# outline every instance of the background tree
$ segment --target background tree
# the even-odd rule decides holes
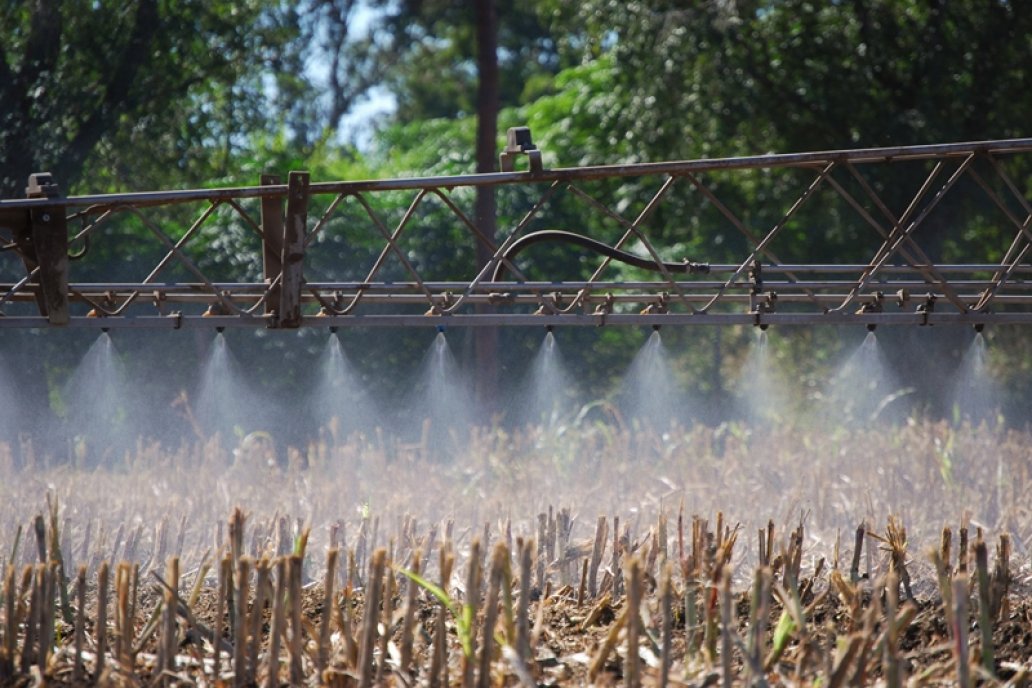
[[[371,4],[379,13],[379,28],[382,32],[378,47],[381,63],[385,64],[382,81],[398,102],[393,121],[402,123],[435,118],[453,118],[473,115],[477,110],[477,30],[483,26],[476,4],[459,0],[372,0]],[[554,75],[570,64],[561,48],[560,34],[570,30],[569,26],[560,27],[549,3],[540,1],[493,0],[496,19],[499,103],[503,107],[530,102],[550,87]]]
[[[477,95],[476,102],[476,173],[490,173],[496,171],[499,101],[499,73],[497,17],[493,0],[474,0],[474,21],[476,28]],[[494,327],[477,329],[475,343],[475,375],[477,400],[484,411],[492,412],[497,404],[499,331]],[[496,240],[496,224],[497,206],[493,187],[479,186],[476,190],[474,209],[474,221],[486,240],[494,244]],[[482,242],[476,242],[476,262],[478,271],[488,265],[494,252]],[[481,307],[479,311],[487,313],[488,309]]]
[[[474,4],[457,0],[249,0],[243,3],[141,0],[125,8],[112,0],[36,1],[0,7],[0,197],[21,196],[28,172],[50,169],[69,193],[254,182],[260,172],[309,168],[317,179],[467,173],[493,165],[505,127],[529,123],[549,165],[573,165],[1024,136],[1032,99],[1024,87],[1032,51],[1030,8],[1000,0],[808,3],[801,0],[741,0],[737,2],[495,0],[497,74],[498,129],[479,115],[478,20]],[[648,233],[669,257],[717,261],[741,254],[742,241],[712,209],[673,197],[650,219]],[[664,330],[686,383],[720,398],[721,368],[739,363],[750,332]],[[473,238],[430,205],[404,238],[421,271],[436,278],[470,270],[477,260]],[[592,352],[567,361],[592,396],[605,395],[643,337],[639,331],[575,329],[561,334],[564,345]],[[706,181],[750,226],[765,227],[797,190],[788,175],[713,175]],[[310,266],[313,276],[361,278],[377,239],[356,237],[343,216],[321,232]],[[835,216],[812,232],[803,211],[784,234],[797,260],[842,260],[857,248],[856,230]],[[415,368],[426,342],[414,331],[402,331],[355,357],[369,376],[383,379],[385,371]],[[205,240],[204,268],[231,274],[257,264],[247,248],[248,229],[228,222]],[[521,259],[530,278],[579,278],[597,262],[570,248],[541,246]],[[345,140],[342,124],[374,93],[387,93],[397,108],[369,125],[370,136],[357,148]],[[506,331],[498,356],[514,378],[540,342],[540,332]],[[963,244],[940,247],[942,253],[968,260],[998,243],[973,209]],[[604,237],[613,229],[575,204],[559,200],[550,210],[558,223]],[[35,333],[24,338],[48,342],[23,358],[43,369],[38,352],[49,346],[50,373],[76,364],[78,351],[62,350],[55,338]],[[797,338],[813,356],[802,357],[819,377],[838,343],[818,331]],[[513,189],[497,193],[498,227],[509,227],[521,200]],[[116,268],[139,258],[139,245],[93,247]],[[277,334],[252,341],[251,351],[284,353],[291,344]],[[914,180],[898,178],[878,190],[904,198]],[[406,198],[384,199],[384,217],[402,213]],[[625,187],[619,200],[632,206],[648,188]],[[451,337],[461,352],[472,348],[473,332]],[[614,191],[599,183],[600,198]]]
[[[91,2],[34,1],[29,3],[7,3],[0,11],[0,33],[6,37],[0,55],[0,197],[20,197],[30,171],[51,171],[64,189],[97,190],[114,185],[131,189],[170,183],[207,183],[230,172],[232,160],[256,132],[277,130],[288,125],[289,107],[268,107],[278,92],[264,79],[270,75],[296,75],[302,70],[298,16],[288,3],[254,0],[242,3],[189,0],[171,3],[143,0],[128,5],[110,0]],[[296,99],[298,89],[283,79],[282,102]]]
[[[628,100],[617,127],[635,133],[642,154],[687,157],[766,151],[809,150],[1012,137],[1027,134],[1027,114],[1032,107],[1032,97],[1024,87],[1032,48],[1026,39],[1032,26],[1032,10],[1026,4],[1006,2],[886,0],[815,3],[807,0],[719,2],[590,0],[582,5],[582,17],[594,35],[610,35],[619,84]]]
[[[561,63],[558,40],[553,37],[544,3],[480,0],[471,3],[454,0],[405,0],[401,2],[376,2],[384,31],[382,37],[368,42],[379,53],[379,76],[397,101],[397,109],[391,120],[398,125],[414,124],[418,128],[429,119],[475,119],[476,134],[473,167],[477,173],[495,172],[499,150],[498,113],[501,106],[522,103],[549,86]],[[478,328],[475,335],[475,375],[478,401],[488,413],[497,401],[498,353],[498,331],[493,328]],[[494,188],[478,188],[472,214],[480,231],[492,242],[495,236],[496,208]],[[478,241],[473,249],[478,269],[489,261],[492,253]]]

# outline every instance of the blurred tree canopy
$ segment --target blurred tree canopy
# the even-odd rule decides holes
[[[318,179],[473,172],[477,82],[474,4],[463,0],[162,0],[33,1],[0,7],[0,197],[20,197],[28,173],[49,169],[70,193],[254,182],[261,171],[309,168]],[[497,0],[500,128],[529,123],[549,165],[577,165],[1028,136],[1032,94],[1026,86],[1032,61],[1032,5],[1004,0],[850,0],[828,3],[801,0]],[[674,203],[651,219],[649,229],[672,255],[719,261],[739,247],[734,232],[715,235],[713,209],[688,213]],[[795,188],[779,179],[715,177],[710,180],[721,199],[743,212],[744,221],[763,227]],[[443,222],[431,232],[408,234],[428,271],[442,276],[470,264],[475,249],[467,232]],[[818,237],[794,228],[800,259],[837,258],[856,239],[849,227],[828,225]],[[605,363],[624,359],[641,334],[607,332],[596,344],[594,365],[583,364],[582,376],[599,389],[607,383]],[[361,142],[344,140],[344,121],[379,93],[395,105]],[[705,368],[720,364],[721,335],[714,334],[713,347],[698,349],[685,368],[694,383],[720,394],[719,383]],[[316,269],[327,270],[375,250],[358,239],[334,237],[332,225],[319,240],[334,250]],[[236,229],[214,242],[205,260],[233,267],[243,253]],[[538,255],[541,274],[582,266],[578,256],[559,249]],[[599,230],[603,225],[572,204],[555,210],[569,226]],[[519,205],[499,198],[499,227],[510,225]],[[966,245],[942,248],[960,254],[979,246],[982,229],[976,224]],[[406,332],[392,343],[399,351],[413,344]],[[407,199],[399,199],[384,214],[402,211]]]
[[[475,115],[476,109],[475,96],[478,76],[475,61],[476,24],[473,3],[462,0],[373,0],[372,5],[381,15],[383,42],[378,47],[385,85],[397,99],[396,121],[409,122],[437,118],[460,118]],[[493,4],[498,18],[498,57],[500,76],[500,103],[504,107],[533,101],[545,89],[549,88],[554,75],[569,64],[560,51],[555,26],[550,23],[546,3],[511,0],[495,0]]]
[[[200,182],[227,175],[238,151],[252,143],[254,136],[291,126],[289,100],[297,96],[295,77],[303,71],[299,14],[290,4],[257,0],[230,2],[202,0],[124,2],[112,0],[6,2],[0,12],[0,34],[6,38],[0,48],[0,197],[21,196],[29,172],[50,170],[64,189],[142,188]]]
[[[816,150],[1025,136],[1032,95],[1025,87],[1032,53],[1032,6],[1000,0],[852,0],[830,3],[807,0],[739,0],[725,2],[586,0],[579,10],[592,35],[603,36],[617,66],[615,77],[627,100],[616,125],[633,136],[641,156],[691,157],[772,151]]]
[[[1021,136],[1032,104],[1025,82],[1032,53],[1032,9],[1021,3],[925,0],[818,3],[801,0],[715,2],[588,0],[575,6],[556,0],[496,0],[501,107],[534,120],[535,133],[563,164],[624,160],[646,160]],[[276,160],[332,159],[342,175],[357,161],[353,148],[331,144],[341,121],[377,88],[397,103],[363,147],[374,168],[389,157],[421,171],[439,164],[437,152],[420,159],[398,148],[397,127],[440,129],[437,119],[461,132],[475,113],[476,77],[472,4],[458,0],[332,0],[220,2],[138,0],[134,3],[36,0],[0,8],[0,151],[0,190],[5,197],[19,195],[29,170],[51,169],[60,181],[79,190],[212,182]]]

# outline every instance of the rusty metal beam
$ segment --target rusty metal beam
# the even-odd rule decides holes
[[[332,182],[311,183],[310,191],[312,195],[443,188],[488,186],[611,178],[623,178],[656,175],[681,175],[708,171],[800,167],[819,169],[831,163],[853,162],[857,164],[938,159],[953,157],[963,158],[973,154],[1008,154],[1032,152],[1032,138],[1013,139],[915,146],[907,146],[734,157],[695,160],[547,169],[539,173],[519,172]],[[288,186],[280,185],[75,196],[61,199],[60,204],[67,207],[104,206],[115,204],[130,204],[138,207],[210,200],[244,199],[271,196],[286,197]],[[0,208],[27,208],[48,204],[37,199],[0,200]]]
[[[308,172],[290,172],[288,176],[288,192],[280,261],[282,276],[280,283],[279,311],[276,323],[278,327],[291,328],[299,327],[301,322],[301,292],[303,284],[303,265],[306,238],[310,180]]]
[[[274,196],[262,196],[261,201],[261,214],[260,219],[263,250],[263,271],[265,283],[269,286],[269,295],[265,307],[265,315],[273,315],[280,306],[283,243],[284,231],[284,215],[283,198]],[[260,176],[260,185],[265,187],[281,185],[282,181],[280,175],[264,174]]]
[[[449,327],[575,327],[634,326],[638,327],[729,326],[785,327],[846,326],[888,327],[905,326],[972,326],[1032,325],[1032,312],[972,313],[913,312],[849,314],[832,312],[823,314],[811,313],[680,313],[650,314],[604,313],[540,314],[468,314],[439,317],[408,315],[304,316],[300,327]],[[72,317],[67,327],[78,329],[154,329],[267,328],[266,317],[204,316],[188,316],[174,314],[162,316],[123,316],[104,318]],[[9,316],[0,318],[0,328],[38,328],[47,326],[47,319],[39,316]]]
[[[30,198],[45,199],[52,204],[33,207],[29,211],[29,222],[31,242],[31,251],[25,251],[22,256],[28,273],[38,266],[38,277],[37,298],[41,314],[46,316],[51,325],[61,326],[68,324],[70,316],[68,294],[68,273],[69,267],[67,226],[64,208],[56,203],[60,196],[59,189],[49,173],[33,173],[29,178],[25,194]]]
[[[600,325],[801,324],[977,324],[1032,321],[1031,205],[1020,193],[1028,179],[1010,180],[989,153],[1032,153],[1032,138],[1012,141],[546,170],[534,174],[472,175],[313,184],[306,172],[291,172],[285,185],[275,175],[263,175],[257,187],[61,199],[49,178],[33,179],[30,199],[0,203],[0,233],[9,257],[20,256],[25,265],[0,273],[1,326],[39,326],[41,313],[45,325],[94,326],[80,322],[89,309],[103,327],[254,327],[480,325],[590,324]],[[605,235],[613,220],[620,231],[609,237],[588,237],[595,225],[583,222],[584,237],[607,247],[644,247],[641,256],[622,259],[635,271],[604,274],[616,254],[599,251],[606,259],[581,258],[579,280],[528,281],[510,248],[549,222],[579,223],[582,219],[552,201],[565,195],[586,202],[590,213],[601,213]],[[663,248],[647,230],[653,211],[673,204],[682,177],[688,177],[695,202],[712,206],[740,232],[732,254],[721,248],[724,264],[710,264],[704,255],[690,256],[696,269],[686,276],[663,256],[682,240]],[[1017,229],[1010,246],[980,248],[969,264],[938,264],[935,240],[965,229],[959,221],[936,226],[937,238],[915,231],[944,196],[970,192],[956,181],[968,172],[1003,215],[987,220]],[[827,211],[842,228],[859,219],[874,229],[880,241],[869,261],[856,264],[782,264],[779,259],[794,252],[787,238],[799,242],[801,221],[819,224]],[[699,171],[755,169],[808,178],[782,208],[727,207],[714,191],[728,174],[701,181]],[[119,232],[153,258],[149,264],[136,261],[115,267],[105,281],[68,283],[68,243],[79,249],[80,241],[118,241]],[[471,189],[486,184],[524,184],[513,193],[513,228],[498,245],[482,237],[462,206]],[[934,169],[898,216],[887,207],[877,173],[899,160],[930,160]],[[488,245],[494,255],[487,269],[458,265],[455,274],[430,274],[434,266],[420,251],[443,248],[428,231],[448,231],[439,240]],[[204,249],[222,238],[245,260],[214,266]],[[605,185],[588,193],[575,181],[653,175],[645,184]],[[190,273],[187,281],[158,282],[158,275],[173,262]],[[829,206],[798,213],[805,204],[813,205],[823,181],[831,186]],[[971,164],[974,159],[989,159],[997,176],[983,179]],[[992,184],[1006,184],[1026,212],[1013,211],[1014,199],[1000,197]],[[936,300],[950,301],[960,319],[933,312]],[[755,216],[767,217],[765,234],[748,226]],[[845,166],[862,191],[854,196],[852,182],[834,170]],[[387,261],[397,261],[405,282],[386,270]],[[870,184],[856,169],[865,163],[875,173]],[[509,281],[488,279],[503,264]],[[691,232],[708,231],[697,212]],[[82,223],[82,228],[69,240],[67,223]],[[947,182],[936,181],[939,171],[955,169]],[[98,274],[86,255],[82,274]],[[334,195],[318,204],[311,201],[317,193]],[[477,311],[485,305],[497,309],[490,317]],[[678,212],[693,213],[691,204],[674,206]],[[636,217],[626,210],[641,201]],[[698,241],[691,250],[708,252]],[[658,272],[651,280],[639,270]]]

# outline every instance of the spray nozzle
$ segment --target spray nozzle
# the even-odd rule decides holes
[[[597,305],[593,315],[599,316],[599,321],[598,326],[600,327],[605,325],[607,316],[612,313],[615,302],[615,296],[610,292],[606,294],[604,302]]]
[[[436,317],[445,315],[447,309],[454,305],[454,296],[451,291],[446,291],[438,297],[431,299],[431,303],[430,307],[424,314],[425,316]]]
[[[439,333],[443,334],[445,331],[445,326],[443,325],[437,325],[435,329]]]
[[[336,326],[331,326],[330,325],[329,330],[331,334],[335,334],[337,333],[339,328]]]
[[[652,327],[653,331],[658,332],[659,332],[662,326],[659,324],[653,324]]]
[[[764,314],[772,314],[776,312],[778,296],[776,291],[770,290],[760,300],[756,301],[755,295],[750,299],[754,301],[751,313],[754,318],[754,326],[760,327],[764,332],[767,329],[768,323],[761,323],[761,319]]]
[[[872,296],[870,301],[863,304],[858,311],[859,314],[870,313],[882,313],[884,310],[884,294],[880,291],[876,291]]]
[[[863,304],[857,312],[859,314],[874,314],[884,312],[884,293],[880,291],[876,291],[872,296],[870,301]],[[876,323],[871,322],[866,325],[867,331],[874,332],[877,326]]]
[[[937,298],[933,293],[928,293],[924,303],[918,305],[917,312],[923,314],[922,321],[920,325],[924,326],[928,325],[928,315],[934,311]]]
[[[752,262],[748,275],[751,286],[751,293],[754,295],[759,295],[763,290],[762,264],[760,260],[754,259]]]
[[[973,327],[976,333],[982,333],[985,327],[984,323],[977,323],[973,325]]]
[[[538,309],[533,313],[536,315],[542,315],[561,310],[563,306],[562,292],[556,291],[549,294],[541,296]]]
[[[554,325],[549,324],[545,326],[546,332],[551,334],[554,330]]]
[[[659,296],[656,302],[648,305],[639,313],[643,315],[658,314],[666,314],[669,309],[669,294],[666,292],[662,292]]]
[[[212,317],[226,315],[225,309],[221,305],[213,303],[206,310],[202,315],[202,317]],[[225,326],[216,326],[216,331],[221,334],[225,330]]]

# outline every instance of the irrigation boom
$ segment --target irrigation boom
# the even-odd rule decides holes
[[[48,173],[31,174],[24,199],[0,200],[0,327],[92,327],[107,328],[578,325],[814,325],[1032,324],[1032,154],[1032,139],[548,169],[525,127],[510,130],[500,173],[312,183],[307,172],[262,176],[258,186],[64,197]],[[499,210],[497,238],[484,233],[469,212],[475,187],[495,187]],[[474,248],[479,242],[494,256],[477,266]],[[843,262],[816,263],[805,259],[813,254],[834,255]],[[516,172],[514,162],[525,156],[530,169]]]

